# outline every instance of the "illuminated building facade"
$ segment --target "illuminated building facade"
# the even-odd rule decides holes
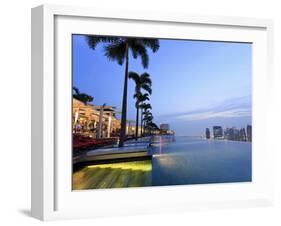
[[[117,119],[116,116],[115,108],[111,106],[97,106],[90,104],[86,104],[74,98],[73,97],[72,116],[73,133],[78,133],[89,136],[95,138],[104,138],[115,137],[119,136],[120,130],[120,120]]]

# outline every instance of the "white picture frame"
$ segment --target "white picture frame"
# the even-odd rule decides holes
[[[247,18],[174,14],[168,13],[140,12],[96,9],[79,7],[48,5],[44,5],[32,9],[32,187],[32,193],[31,212],[33,217],[43,220],[49,220],[138,214],[179,211],[199,209],[218,208],[249,207],[271,205],[273,201],[273,180],[272,176],[273,150],[269,148],[269,143],[267,137],[267,121],[271,114],[271,104],[273,84],[273,24],[271,20]],[[69,34],[77,32],[92,33],[91,26],[96,26],[100,33],[114,35],[131,35],[142,36],[181,38],[208,40],[231,41],[248,41],[254,43],[253,60],[253,138],[253,166],[253,182],[244,184],[236,183],[200,185],[189,185],[143,188],[138,188],[74,192],[69,189],[71,162],[68,152],[70,131],[68,125],[71,120],[63,122],[63,118],[69,109],[70,85],[71,79],[69,65],[71,54],[70,50],[67,46],[69,42]],[[57,136],[65,138],[65,143],[58,141]],[[182,31],[195,31],[188,36]],[[65,105],[59,105],[65,100]],[[60,45],[63,40],[66,44]]]

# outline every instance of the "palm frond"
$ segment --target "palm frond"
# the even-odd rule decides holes
[[[73,89],[72,87],[74,93],[78,95],[79,93],[80,95],[80,92],[78,88],[74,86],[73,85]]]
[[[149,101],[149,94],[148,93],[144,93],[143,95],[142,93],[143,98],[147,98]]]
[[[148,112],[145,112],[144,116],[147,117],[153,116],[152,115],[152,113],[150,111],[146,111]]]
[[[146,91],[151,95],[152,94],[152,90],[150,85],[146,84],[142,84],[141,87],[142,89]]]
[[[78,90],[78,93],[73,94],[73,97],[78,100],[79,100],[85,104],[87,104],[89,102],[93,101],[94,98],[91,96],[85,93],[80,93]]]
[[[138,99],[140,95],[139,91],[138,93],[137,91],[133,96],[133,98]]]
[[[152,81],[150,77],[150,74],[149,74],[145,72],[146,73],[143,73],[140,77],[140,79],[141,83],[145,83],[151,86],[152,85]]]
[[[140,105],[140,109],[141,108],[146,111],[149,109],[152,109],[151,105],[147,103],[144,103]]]
[[[112,61],[117,61],[119,65],[122,65],[124,62],[126,51],[126,43],[124,42],[118,42],[120,43],[109,44],[104,47],[104,53],[107,58]]]
[[[147,38],[143,38],[139,40],[143,43],[143,45],[149,48],[154,52],[158,51],[158,50],[160,46],[159,41],[158,39]]]
[[[142,95],[141,96],[140,95],[138,99],[139,101],[140,102],[149,101],[150,100],[148,96]]]
[[[141,57],[141,61],[144,68],[147,68],[149,63],[149,58],[147,52],[147,51],[144,45],[136,39],[135,39],[128,42],[130,50],[132,51],[134,59],[135,57],[136,59],[139,55]]]
[[[136,99],[138,100],[136,101],[142,102],[151,100],[149,98],[149,97],[148,93],[142,94],[139,90],[137,93],[136,91],[133,97]]]
[[[87,42],[89,47],[94,50],[99,43],[115,43],[119,42],[121,38],[117,37],[105,36],[103,36],[88,35],[86,36],[86,40]]]
[[[152,113],[151,112],[147,110],[147,111],[144,112],[144,117],[148,117],[152,116]]]
[[[145,121],[150,122],[153,120],[153,116],[145,116],[144,119]]]
[[[133,71],[129,72],[129,78],[135,80],[133,81],[137,84],[136,85],[140,82],[140,76],[135,72],[131,72]]]
[[[153,122],[151,122],[151,127],[157,130],[159,130],[159,127]]]

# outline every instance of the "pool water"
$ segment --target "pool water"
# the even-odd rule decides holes
[[[196,184],[215,183],[238,182],[250,182],[252,179],[252,162],[251,143],[247,142],[230,141],[222,140],[206,140],[201,138],[183,137],[159,136],[154,137],[150,151],[154,154],[152,160],[117,163],[88,166],[74,173],[73,178],[73,190],[86,189],[132,187],[154,186],[177,185]]]
[[[175,137],[175,141],[167,139],[159,138],[160,142],[157,142],[152,145],[153,149],[152,170],[152,185],[156,186],[167,185],[192,184],[213,183],[236,182],[244,182],[252,180],[252,164],[251,143],[246,142],[219,140],[206,140],[201,138],[179,137]]]

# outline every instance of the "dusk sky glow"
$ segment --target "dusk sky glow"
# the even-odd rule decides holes
[[[225,127],[245,127],[251,123],[252,46],[248,43],[235,43],[200,41],[178,40],[168,40],[160,39],[160,49],[154,54],[149,49],[149,65],[148,69],[143,69],[140,59],[134,59],[130,54],[129,63],[129,71],[134,71],[138,73],[148,72],[151,76],[152,82],[152,94],[150,98],[154,120],[157,124],[162,123],[169,123],[171,128],[179,135],[203,135],[206,127],[211,127],[216,124]],[[73,35],[73,85],[79,88],[79,90],[94,97],[93,104],[98,105],[106,104],[112,106],[116,106],[118,111],[121,111],[124,79],[124,67],[113,61],[109,61],[104,55],[103,44],[99,44],[95,50],[89,49],[84,35]],[[133,98],[134,90],[134,82],[129,79],[127,119],[134,120],[136,116],[135,102]]]

